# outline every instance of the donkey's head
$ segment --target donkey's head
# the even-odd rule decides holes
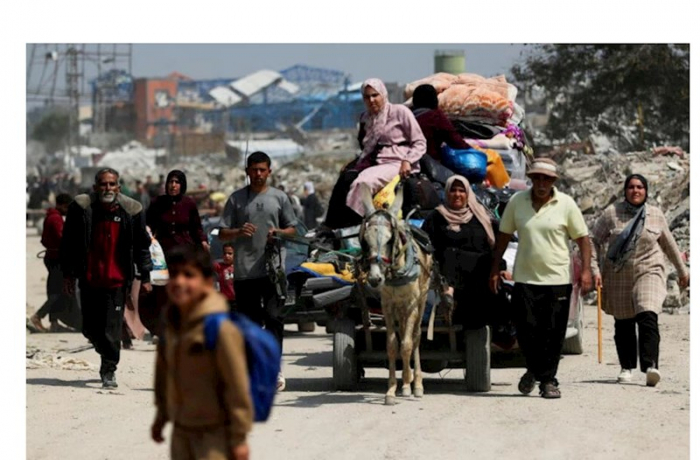
[[[403,194],[400,188],[397,192],[395,200],[388,209],[375,210],[369,188],[363,184],[361,188],[362,201],[365,209],[365,215],[360,232],[360,238],[363,250],[364,266],[369,265],[368,281],[372,287],[380,287],[387,278],[387,269],[396,264],[394,258],[398,252],[401,244],[397,217],[402,206]]]

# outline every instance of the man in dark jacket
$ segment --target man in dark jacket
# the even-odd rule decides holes
[[[30,319],[31,323],[38,331],[45,332],[46,328],[42,325],[42,319],[48,315],[51,324],[50,332],[59,332],[59,313],[66,309],[68,300],[62,293],[63,277],[60,266],[59,251],[63,230],[64,222],[63,217],[67,214],[68,208],[73,199],[69,194],[59,194],[56,198],[55,208],[48,208],[44,222],[41,241],[46,250],[44,257],[44,263],[48,271],[47,284],[47,300],[43,305]]]
[[[305,226],[309,230],[315,229],[319,224],[318,219],[323,217],[324,211],[323,206],[315,192],[315,190],[313,182],[307,181],[304,185],[304,193],[305,197],[302,201],[303,207],[303,217]]]
[[[150,252],[150,239],[145,229],[145,221],[142,204],[121,194],[119,184],[119,173],[111,168],[104,168],[96,174],[92,193],[77,196],[68,209],[60,250],[60,257],[66,294],[75,295],[75,281],[79,282],[83,321],[83,333],[91,342],[101,357],[100,375],[105,388],[117,388],[115,374],[120,355],[120,342],[126,296],[136,275],[140,277],[143,290],[150,292],[150,271],[152,267]]]

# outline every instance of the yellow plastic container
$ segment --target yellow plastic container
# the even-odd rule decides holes
[[[395,189],[398,184],[400,180],[400,175],[398,175],[375,195],[373,199],[373,203],[376,209],[387,208],[392,205],[396,197]],[[399,219],[402,216],[399,214]]]

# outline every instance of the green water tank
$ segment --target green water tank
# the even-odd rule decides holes
[[[465,72],[466,66],[466,60],[464,50],[436,50],[434,57],[434,67],[435,73],[442,72],[458,75]]]

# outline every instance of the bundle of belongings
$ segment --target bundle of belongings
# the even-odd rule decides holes
[[[443,201],[445,181],[455,173],[465,176],[470,182],[479,200],[498,218],[508,200],[515,192],[526,187],[526,169],[533,152],[520,125],[524,117],[524,110],[516,103],[517,89],[502,75],[489,78],[467,73],[457,75],[438,73],[405,85],[406,106],[412,106],[413,93],[420,85],[431,84],[438,94],[438,107],[443,111],[462,138],[472,148],[464,149],[453,149],[443,144],[440,162],[425,154],[420,162],[421,173],[405,181],[403,215],[409,215],[418,222]]]

